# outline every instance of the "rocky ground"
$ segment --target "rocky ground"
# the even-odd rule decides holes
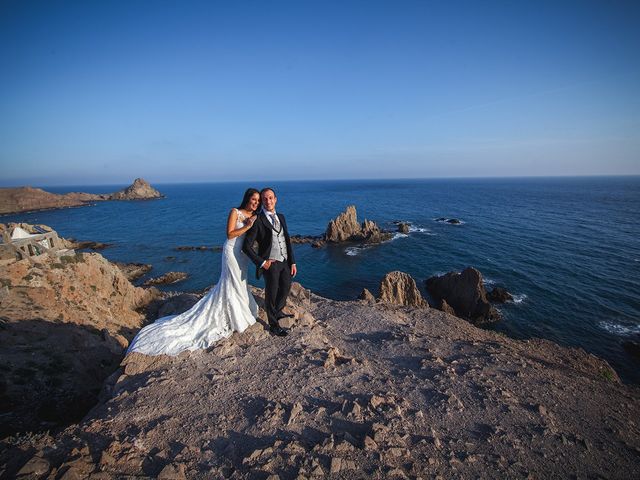
[[[24,435],[3,440],[0,475],[9,478],[17,475],[47,478],[323,478],[635,478],[640,467],[640,398],[638,388],[621,384],[607,363],[580,350],[563,348],[546,341],[518,341],[475,327],[468,322],[435,309],[409,307],[362,301],[338,302],[311,295],[296,284],[288,308],[295,313],[290,335],[282,338],[269,335],[261,322],[205,351],[187,352],[177,357],[148,357],[137,354],[128,357],[104,388],[102,401],[78,424],[57,435]]]

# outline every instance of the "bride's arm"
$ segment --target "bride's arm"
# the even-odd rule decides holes
[[[240,228],[236,228],[237,218],[237,213],[236,209],[231,209],[228,219],[227,226],[227,238],[232,239],[240,236],[245,233],[250,229],[254,222],[248,222]]]

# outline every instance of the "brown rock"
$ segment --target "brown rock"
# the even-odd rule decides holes
[[[343,364],[352,362],[355,359],[342,355],[337,348],[331,346],[327,352],[327,357],[324,363],[324,368],[332,368]]]
[[[455,310],[447,303],[445,299],[442,299],[440,303],[439,310],[443,311],[444,312],[455,316],[456,314]]]
[[[374,296],[368,289],[364,288],[358,297],[359,300],[363,300],[369,303],[375,303],[375,298]]]
[[[379,243],[388,240],[392,237],[392,233],[382,231],[376,223],[365,219],[362,225],[361,232],[359,236],[354,237],[354,240],[364,241],[366,243]]]
[[[408,234],[410,230],[410,224],[405,222],[402,222],[398,223],[398,232],[405,234]]]
[[[327,227],[324,237],[325,241],[331,243],[354,242],[377,243],[390,239],[393,234],[381,230],[376,223],[365,219],[361,226],[358,222],[356,210],[355,206],[348,206],[346,210],[335,219],[330,221]]]
[[[417,288],[414,279],[408,274],[399,271],[395,271],[386,274],[381,281],[380,288],[379,300],[386,303],[426,308],[428,305]]]
[[[163,196],[160,192],[155,189],[147,182],[141,178],[136,178],[132,185],[120,191],[114,193],[109,196],[109,200],[144,200],[149,199],[162,198]]]
[[[48,474],[51,468],[49,461],[39,456],[34,456],[18,471],[17,476],[19,478],[41,478]]]
[[[287,424],[289,425],[295,422],[295,421],[298,416],[303,410],[303,408],[300,402],[296,402],[292,407],[289,418]]]
[[[437,302],[444,300],[454,309],[456,316],[466,319],[475,324],[484,324],[499,320],[499,312],[493,308],[487,299],[481,273],[474,268],[470,267],[460,273],[450,272],[442,276],[435,276],[428,279],[426,285],[429,292]]]
[[[111,246],[112,244],[94,241],[79,241],[71,238],[66,240],[67,248],[78,250],[95,250],[93,251],[103,250]]]
[[[367,435],[364,439],[364,446],[365,450],[369,450],[369,451],[378,449],[378,445],[372,438]]]
[[[122,271],[129,281],[133,282],[147,273],[152,269],[152,265],[140,263],[134,263],[112,262]]]
[[[501,287],[494,287],[491,292],[487,292],[487,298],[490,302],[495,303],[504,303],[508,301],[513,301],[513,296],[505,289]]]
[[[152,278],[146,281],[143,286],[165,285],[177,283],[186,279],[190,276],[184,272],[169,272],[159,277]]]
[[[335,243],[347,241],[361,233],[361,227],[357,220],[357,215],[355,206],[348,206],[345,212],[341,213],[336,219],[330,221],[325,233],[325,239],[326,241]]]
[[[335,474],[339,472],[342,468],[342,459],[338,457],[333,457],[332,459],[331,457],[330,472],[331,474]]]
[[[278,320],[278,323],[280,327],[284,328],[289,329],[293,328],[296,324],[296,322],[295,318],[291,317],[286,317]]]
[[[157,476],[157,480],[186,480],[185,467],[183,464],[167,464]]]

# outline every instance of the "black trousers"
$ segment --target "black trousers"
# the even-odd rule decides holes
[[[269,324],[271,326],[278,326],[277,315],[281,314],[286,302],[291,286],[291,273],[290,268],[287,262],[274,261],[268,270],[263,270],[263,274],[265,279],[265,307]]]

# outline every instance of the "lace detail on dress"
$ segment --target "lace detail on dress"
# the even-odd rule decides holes
[[[236,228],[241,228],[244,224],[244,219],[245,221],[248,217],[243,214],[240,210],[236,208],[237,218],[236,224]],[[242,225],[240,226],[237,225],[240,223],[242,223]]]

